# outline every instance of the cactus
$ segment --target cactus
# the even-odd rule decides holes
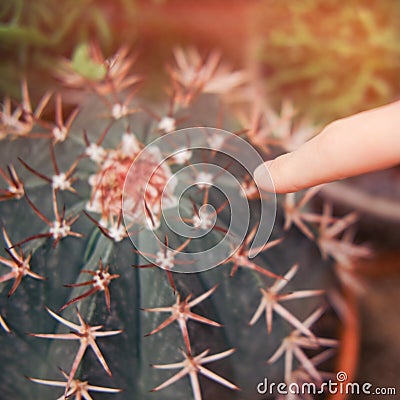
[[[318,367],[340,343],[333,332],[329,338],[318,338],[321,327],[317,322],[322,316],[333,315],[331,304],[338,306],[341,286],[356,283],[352,273],[354,259],[369,255],[369,249],[353,244],[348,228],[357,219],[353,213],[339,220],[326,205],[321,215],[308,205],[320,188],[279,198],[275,222],[275,196],[259,192],[248,171],[236,160],[222,154],[236,140],[253,145],[264,158],[281,152],[304,136],[303,126],[297,124],[293,111],[276,113],[266,105],[254,114],[251,80],[245,71],[230,71],[217,51],[204,58],[194,49],[175,51],[175,60],[168,67],[170,82],[165,104],[154,104],[137,93],[142,78],[131,72],[133,63],[127,48],[105,60],[97,46],[80,48],[89,67],[64,60],[55,72],[65,87],[57,93],[45,93],[35,108],[31,103],[27,82],[23,79],[21,101],[4,100],[1,114],[1,173],[4,183],[0,199],[4,251],[0,257],[1,322],[1,399],[99,398],[134,399],[257,399],[257,384],[267,377],[270,382],[295,382],[299,378],[320,384],[325,376]],[[225,239],[225,247],[217,253],[218,263],[206,251]],[[173,234],[179,218],[189,235]],[[249,205],[249,221],[233,199]],[[209,146],[208,152],[196,149],[198,139]],[[214,126],[236,132],[230,135],[220,129],[191,127]],[[79,99],[79,104],[64,106],[70,98]],[[259,242],[271,229],[271,241]],[[231,187],[230,175],[235,176],[239,186]],[[230,195],[226,199],[218,188],[220,184]],[[181,184],[185,185],[181,198],[177,195]],[[175,140],[184,138],[179,146]]]

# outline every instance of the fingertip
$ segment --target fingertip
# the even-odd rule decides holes
[[[278,194],[283,194],[297,191],[307,187],[307,182],[305,177],[301,172],[301,166],[293,157],[294,153],[286,153],[272,160],[265,162],[258,167],[256,169],[254,173],[254,180],[260,189]]]
[[[270,160],[270,161],[265,162],[260,165],[255,169],[254,174],[254,179],[257,186],[261,189],[270,192],[275,192],[275,189],[274,184],[269,171],[269,167],[270,167],[273,161],[274,160]]]

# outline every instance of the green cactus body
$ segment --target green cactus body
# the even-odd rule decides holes
[[[266,120],[263,132],[241,122],[236,109],[249,112],[252,102],[243,94],[251,87],[243,72],[228,72],[216,53],[205,60],[192,50],[176,53],[177,65],[171,70],[170,110],[165,105],[148,108],[136,93],[137,78],[131,79],[123,65],[130,61],[126,52],[104,63],[106,73],[103,80],[97,82],[70,69],[64,81],[89,90],[76,112],[62,114],[61,96],[55,95],[55,120],[51,119],[47,110],[52,104],[46,96],[42,110],[30,110],[26,84],[21,103],[12,111],[4,107],[2,116],[1,164],[5,185],[1,193],[0,211],[4,230],[6,251],[1,252],[1,286],[0,307],[3,323],[12,333],[0,332],[1,352],[1,399],[54,399],[66,392],[67,396],[124,399],[258,399],[257,384],[267,377],[272,382],[287,382],[302,365],[295,354],[289,377],[285,373],[285,360],[266,363],[293,329],[319,353],[326,347],[336,347],[336,341],[330,339],[318,346],[314,340],[319,330],[302,322],[317,310],[327,309],[327,294],[336,288],[332,259],[336,256],[327,250],[321,258],[322,240],[335,239],[353,221],[349,219],[329,237],[328,231],[337,221],[326,213],[321,216],[309,211],[306,204],[293,204],[292,197],[278,199],[278,211],[270,242],[275,244],[251,260],[246,253],[259,218],[260,203],[253,185],[234,162],[193,150],[193,154],[185,153],[156,173],[151,192],[145,194],[146,206],[134,224],[124,224],[121,206],[123,187],[130,166],[143,146],[167,131],[194,126],[209,126],[216,123],[221,105],[226,109],[220,127],[233,130],[248,129],[245,139],[253,143],[261,140],[268,129]],[[190,168],[194,160],[206,160],[208,164],[219,164],[224,171],[239,171],[238,178],[247,196],[251,217],[240,254],[207,271],[190,274],[168,272],[169,253],[159,252],[145,223],[166,223],[159,218],[158,187],[164,188],[168,178],[184,167]],[[208,201],[216,207],[216,228],[200,239],[189,240],[172,234],[159,237],[160,242],[192,253],[217,243],[223,235],[231,217],[242,226],[242,213],[225,207],[220,193],[212,188],[195,186],[181,202],[169,208],[179,207],[189,226],[207,226],[198,210]],[[126,190],[136,193],[149,172],[144,162],[142,176],[135,177]],[[30,276],[26,271],[19,277],[6,274],[11,271],[18,273],[17,262],[30,256]],[[311,363],[305,371],[311,381],[317,380],[318,366]],[[139,268],[146,264],[157,264],[157,257],[166,261],[167,268]],[[12,129],[27,121],[26,115],[32,118],[32,130]],[[127,231],[135,231],[139,245],[134,248]],[[275,212],[272,195],[266,202],[273,217]],[[152,253],[146,260],[139,252],[145,249]],[[272,321],[267,313],[268,304],[273,304]],[[273,151],[278,151],[279,144],[274,137]],[[180,371],[182,376],[166,381]],[[25,191],[17,190],[19,181]]]

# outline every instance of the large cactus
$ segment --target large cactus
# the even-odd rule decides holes
[[[369,250],[352,244],[346,230],[356,219],[352,214],[340,220],[332,216],[328,205],[320,216],[308,206],[318,187],[298,196],[279,197],[275,224],[275,196],[259,192],[246,168],[257,166],[258,158],[242,163],[247,155],[233,151],[236,140],[253,144],[264,157],[287,149],[314,131],[298,122],[288,102],[279,114],[258,103],[259,112],[253,112],[252,85],[244,71],[230,72],[216,52],[203,59],[195,50],[176,50],[175,61],[168,68],[170,83],[165,104],[152,104],[138,96],[139,76],[131,73],[132,62],[125,48],[106,61],[96,47],[80,47],[80,63],[64,61],[56,72],[66,88],[55,94],[47,93],[33,109],[27,84],[23,79],[21,100],[4,99],[1,115],[1,172],[4,182],[0,206],[5,250],[1,254],[1,362],[1,399],[107,398],[124,399],[258,399],[257,384],[267,377],[270,382],[296,382],[300,378],[319,383],[325,378],[317,365],[332,354],[323,350],[339,345],[335,331],[330,338],[318,338],[318,320],[329,308],[328,294],[339,289],[337,275],[352,285],[351,267],[354,258],[367,255]],[[72,97],[80,103],[66,108],[62,96]],[[172,232],[180,217],[185,234]],[[192,126],[214,126],[236,132],[232,135],[223,130]],[[206,252],[224,240],[217,253]],[[147,144],[159,137],[163,140],[143,150]],[[271,238],[265,245],[261,240],[272,230]],[[248,203],[250,215],[239,205]],[[190,128],[170,134],[179,128]]]

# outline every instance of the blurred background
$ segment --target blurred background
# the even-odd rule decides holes
[[[239,68],[248,68],[270,103],[278,108],[284,99],[291,99],[299,110],[314,122],[323,125],[338,118],[399,99],[400,93],[400,2],[395,0],[349,0],[345,2],[336,0],[137,0],[2,0],[0,6],[0,98],[7,94],[19,99],[21,76],[28,77],[32,99],[37,99],[49,88],[55,86],[54,66],[62,56],[78,61],[77,49],[95,39],[108,57],[122,45],[128,45],[136,54],[135,70],[152,77],[145,85],[145,96],[156,100],[162,96],[166,77],[165,63],[170,61],[172,49],[178,45],[193,45],[206,53],[214,49],[221,50],[224,60]],[[336,203],[336,209],[343,213],[355,209],[360,212],[359,240],[371,243],[376,250],[376,256],[359,267],[359,274],[365,282],[365,291],[360,298],[361,333],[358,378],[378,386],[399,386],[400,350],[398,339],[400,316],[396,306],[400,301],[400,168],[393,169],[352,179],[322,194]]]
[[[279,104],[284,97],[289,97],[307,114],[323,122],[393,100],[400,94],[399,70],[400,66],[400,3],[392,0],[351,0],[344,3],[336,0],[306,0],[298,1],[260,0],[201,1],[187,0],[64,0],[60,2],[52,0],[2,0],[0,8],[1,92],[18,95],[21,72],[39,79],[31,79],[42,92],[45,85],[50,85],[54,63],[60,56],[70,57],[78,45],[94,38],[99,41],[105,54],[111,54],[122,44],[127,44],[137,51],[138,64],[143,72],[158,72],[161,81],[164,73],[164,62],[171,58],[171,49],[178,44],[193,45],[205,50],[216,48],[221,49],[225,58],[238,66],[253,67],[262,78],[271,100]],[[152,82],[154,91],[160,82]]]

